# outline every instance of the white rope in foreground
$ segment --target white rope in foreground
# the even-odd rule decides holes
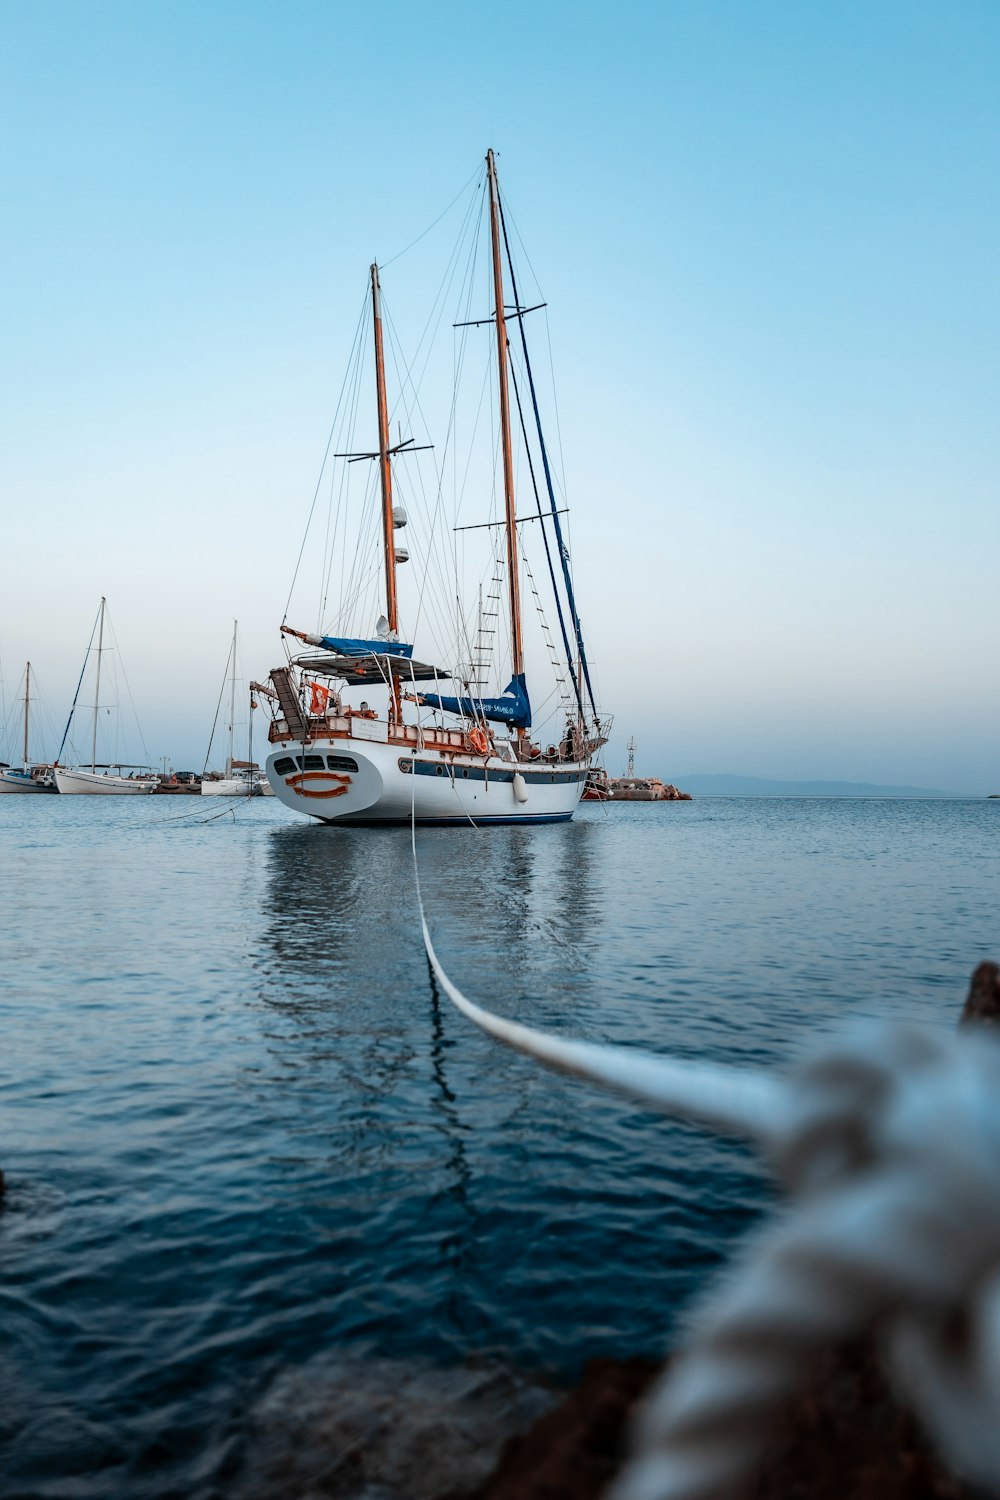
[[[504,1019],[472,1002],[452,983],[435,952],[424,913],[416,858],[415,820],[411,820],[414,873],[424,944],[430,965],[440,987],[460,1012],[489,1034],[520,1051],[566,1073],[585,1078],[647,1102],[670,1113],[725,1133],[749,1136],[763,1144],[780,1137],[787,1092],[783,1082],[746,1070],[693,1063],[626,1048],[617,1048],[566,1040]]]
[[[690,1321],[685,1350],[651,1392],[637,1428],[634,1456],[611,1491],[611,1500],[728,1500],[765,1456],[775,1416],[808,1380],[818,1354],[872,1330],[882,1336],[897,1385],[953,1466],[987,1489],[1000,1487],[1000,1041],[984,1026],[950,1034],[873,1024],[834,1042],[784,1080],[607,1046],[567,1041],[500,1018],[466,998],[447,976],[431,942],[417,881],[424,946],[438,984],[459,1011],[489,1034],[548,1065],[628,1094],[688,1120],[755,1139],[790,1190],[792,1210],[751,1238],[741,1258]]]

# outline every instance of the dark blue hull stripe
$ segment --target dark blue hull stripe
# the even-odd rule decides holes
[[[516,816],[493,816],[481,817],[474,814],[439,817],[416,817],[417,826],[467,826],[470,821],[479,826],[486,825],[541,824],[571,820],[574,810],[557,814]],[[358,815],[319,820],[330,826],[341,824],[348,826],[410,826],[410,816],[391,819],[371,819]]]

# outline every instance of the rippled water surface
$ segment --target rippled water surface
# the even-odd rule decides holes
[[[684,1301],[768,1200],[768,1182],[742,1147],[672,1125],[584,1085],[550,1076],[481,1036],[432,992],[417,926],[407,830],[324,829],[261,800],[214,819],[195,799],[6,798],[0,798],[4,906],[0,937],[0,1163],[9,1185],[0,1213],[0,1494],[27,1497],[202,1497],[240,1493],[254,1439],[265,1418],[280,1448],[283,1413],[303,1410],[303,1392],[363,1387],[366,1372],[424,1371],[423,1391],[455,1371],[498,1370],[543,1384],[565,1381],[594,1353],[660,1352]],[[973,964],[1000,949],[1000,802],[706,801],[584,809],[568,826],[418,832],[424,898],[441,959],[464,991],[507,1015],[573,1035],[756,1065],[780,1062],[831,1028],[861,1016],[895,1016],[952,1026]]]

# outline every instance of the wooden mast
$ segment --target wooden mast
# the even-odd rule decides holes
[[[29,745],[29,702],[30,680],[30,661],[26,663],[25,684],[23,764],[26,770],[28,765]]]
[[[499,211],[499,197],[494,156],[491,148],[486,156],[490,193],[490,212],[499,390],[504,477],[508,585],[511,631],[513,676],[520,677],[524,672],[514,485],[510,427],[506,332],[500,244]]]
[[[378,411],[379,458],[381,483],[386,593],[386,612],[390,636],[398,635],[398,619],[391,467],[390,463],[388,421],[385,382],[379,276],[377,264],[373,263],[371,269],[373,305],[375,359]]]

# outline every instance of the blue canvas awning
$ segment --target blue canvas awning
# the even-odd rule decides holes
[[[516,728],[528,728],[531,724],[531,711],[524,674],[513,677],[502,696],[485,698],[453,697],[436,694],[421,694],[418,699],[422,704],[458,715],[495,722],[506,723]]]

